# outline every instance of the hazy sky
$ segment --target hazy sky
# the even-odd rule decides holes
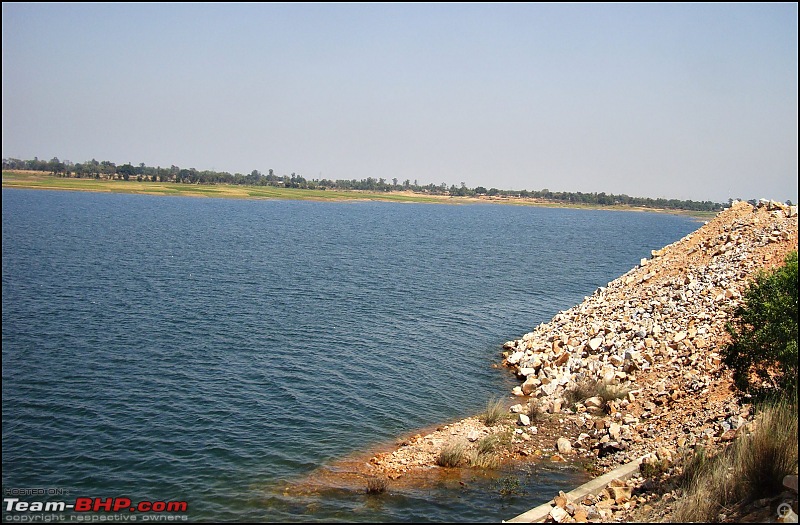
[[[597,192],[723,202],[730,198],[798,199],[798,4],[369,4],[42,4],[2,3],[2,157],[106,161],[247,173],[272,169],[279,175],[295,172],[307,178],[360,179],[368,177],[515,189]]]

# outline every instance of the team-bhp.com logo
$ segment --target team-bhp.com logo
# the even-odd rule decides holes
[[[95,498],[85,497],[77,497],[74,502],[60,501],[24,501],[14,497],[5,497],[3,501],[6,514],[4,521],[37,521],[35,514],[40,513],[79,513],[66,516],[62,515],[54,520],[61,521],[109,521],[115,519],[105,514],[96,513],[107,513],[128,514],[125,520],[135,521],[137,519],[129,513],[142,513],[142,521],[162,521],[169,515],[169,521],[173,521],[177,518],[182,518],[169,513],[186,513],[188,509],[188,501],[142,501],[134,503],[130,498],[124,497]]]

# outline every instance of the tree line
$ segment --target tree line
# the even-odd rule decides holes
[[[220,184],[266,186],[307,189],[381,192],[404,191],[436,195],[534,199],[558,203],[581,204],[611,206],[617,205],[695,211],[719,211],[724,205],[715,202],[657,198],[632,197],[624,194],[568,192],[552,192],[548,189],[538,190],[505,190],[480,186],[469,188],[463,182],[458,186],[444,183],[421,185],[415,180],[407,179],[401,182],[396,177],[389,181],[383,178],[349,179],[308,179],[295,173],[288,175],[278,175],[270,168],[266,174],[256,169],[247,174],[181,168],[173,164],[169,168],[146,166],[143,162],[135,166],[130,163],[119,165],[109,161],[98,161],[94,159],[81,163],[75,163],[54,158],[48,161],[35,158],[31,160],[8,158],[2,159],[2,170],[30,170],[50,173],[54,176],[147,182],[166,182],[188,184]]]

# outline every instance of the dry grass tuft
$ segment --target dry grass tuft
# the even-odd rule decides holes
[[[386,479],[382,478],[372,477],[367,480],[366,494],[371,495],[377,495],[385,493],[387,491],[388,483]]]
[[[534,398],[529,401],[527,407],[527,414],[531,422],[539,421],[543,419],[545,412],[542,410],[540,402],[538,399]]]
[[[718,520],[718,516],[732,506],[766,496],[777,494],[782,491],[782,481],[785,475],[797,472],[798,456],[798,432],[797,403],[782,401],[762,406],[754,431],[742,435],[724,451],[711,458],[706,457],[703,451],[698,452],[686,465],[682,479],[686,495],[676,506],[675,520],[681,522],[710,522]]]
[[[452,468],[458,466],[467,459],[467,451],[464,442],[460,441],[446,443],[441,449],[436,459],[436,465],[443,467]]]
[[[481,453],[475,450],[470,453],[468,458],[470,466],[474,468],[489,469],[495,469],[499,467],[501,463],[500,458],[496,455],[492,453]]]
[[[496,434],[491,434],[480,439],[476,444],[476,449],[478,454],[490,454],[494,452],[500,443],[500,437]]]
[[[508,417],[507,410],[504,400],[500,398],[492,398],[487,403],[486,412],[483,414],[482,419],[487,426],[492,426]]]
[[[564,396],[566,401],[571,404],[579,403],[591,397],[600,397],[603,401],[603,408],[605,412],[609,412],[609,402],[627,397],[630,389],[617,385],[611,385],[599,380],[589,380],[587,379],[576,384],[571,388],[566,391]]]

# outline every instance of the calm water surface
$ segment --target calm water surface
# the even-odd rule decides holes
[[[425,489],[396,491],[376,499],[361,491],[333,488],[301,497],[284,497],[283,488],[321,465],[421,428],[480,412],[492,395],[507,393],[516,382],[505,370],[493,369],[504,341],[516,338],[638,264],[640,258],[696,229],[699,223],[687,218],[659,214],[499,206],[221,200],[3,189],[2,206],[2,405],[3,488],[44,487],[62,489],[75,496],[188,501],[191,520],[313,521],[497,521],[512,517],[582,480],[582,473],[547,467],[517,473],[526,495],[500,496],[497,479],[474,478],[462,485],[447,479]]]

